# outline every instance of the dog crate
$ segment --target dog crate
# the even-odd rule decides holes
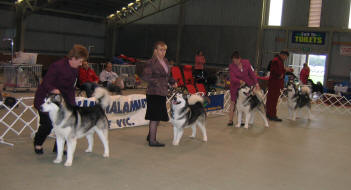
[[[221,88],[228,89],[229,89],[230,81],[230,74],[228,69],[223,69],[225,70],[218,71],[217,74],[217,82],[216,86]]]
[[[122,78],[124,82],[125,87],[128,88],[134,88],[136,87],[136,83],[135,76],[136,65],[119,65],[113,64],[112,69],[112,70],[118,74],[118,76]]]
[[[94,71],[99,77],[100,72],[101,73],[103,67],[104,66],[98,63],[91,63],[89,62],[88,64],[90,68],[94,70]]]
[[[13,92],[20,91],[26,91],[35,90],[38,86],[40,82],[41,78],[42,70],[42,65],[32,64],[10,64],[8,65],[3,65],[4,77],[4,84],[3,89],[6,90],[15,91]]]

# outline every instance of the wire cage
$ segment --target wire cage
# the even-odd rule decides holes
[[[94,72],[98,75],[101,73],[102,69],[102,65],[101,65],[97,63],[88,63],[89,67],[94,70]]]
[[[5,65],[0,67],[3,67],[4,75],[4,84],[3,89],[6,90],[11,90],[15,91],[22,90],[28,90],[26,91],[32,90],[38,87],[39,84],[41,79],[42,69],[42,65],[32,64],[14,64],[10,65]]]
[[[223,69],[225,70],[218,71],[217,74],[217,82],[216,86],[219,87],[226,89],[229,89],[229,84],[230,78],[229,80],[230,76],[229,71],[228,69]]]
[[[117,73],[117,75],[123,79],[125,87],[128,88],[136,88],[136,78],[135,80],[136,65],[128,65],[112,64],[112,71],[116,73]],[[100,68],[106,69],[106,63],[99,64]]]

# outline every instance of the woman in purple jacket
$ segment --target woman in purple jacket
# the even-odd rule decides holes
[[[88,50],[84,46],[80,45],[74,45],[66,57],[50,65],[48,70],[44,77],[42,82],[39,86],[35,94],[34,107],[38,110],[40,119],[39,123],[39,127],[35,135],[34,142],[34,150],[36,154],[43,154],[43,149],[42,145],[47,137],[50,133],[52,129],[52,124],[50,119],[48,113],[41,111],[41,106],[44,102],[45,97],[52,93],[55,94],[61,94],[66,102],[72,105],[75,105],[75,86],[77,81],[78,73],[78,69],[82,64],[82,62],[88,58]]]
[[[236,99],[237,99],[238,90],[242,85],[255,86],[257,90],[258,88],[259,90],[259,84],[258,84],[256,75],[251,65],[248,60],[242,60],[240,56],[238,51],[234,51],[231,56],[232,62],[229,66],[230,80],[230,86],[231,102],[230,106],[228,126],[232,126],[233,124],[233,119],[235,108]]]
[[[146,91],[147,108],[145,118],[146,120],[150,120],[149,125],[149,132],[147,138],[148,143],[149,141],[149,146],[156,147],[162,147],[166,145],[157,141],[156,138],[157,128],[160,121],[167,121],[169,120],[167,112],[166,103],[166,97],[168,93],[168,82],[175,87],[176,83],[170,75],[170,67],[166,58],[165,57],[167,46],[163,41],[159,41],[155,43],[154,48],[153,56],[146,64],[142,75],[142,79],[148,83],[147,92]]]

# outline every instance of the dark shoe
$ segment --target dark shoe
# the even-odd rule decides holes
[[[149,141],[150,141],[150,136],[148,134],[146,140]]]
[[[166,145],[157,141],[154,142],[150,141],[149,142],[149,146],[154,147],[163,147]]]
[[[282,119],[281,119],[277,117],[268,117],[269,120],[273,121],[282,122]]]
[[[227,126],[233,126],[233,121],[229,121],[227,124]]]
[[[39,155],[40,155],[44,153],[43,148],[39,149],[38,149],[34,147],[34,152]]]

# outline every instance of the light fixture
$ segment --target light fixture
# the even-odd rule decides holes
[[[20,4],[25,0],[18,0],[14,3],[16,4]]]
[[[111,14],[107,17],[110,19],[112,19],[115,15],[116,14]]]

